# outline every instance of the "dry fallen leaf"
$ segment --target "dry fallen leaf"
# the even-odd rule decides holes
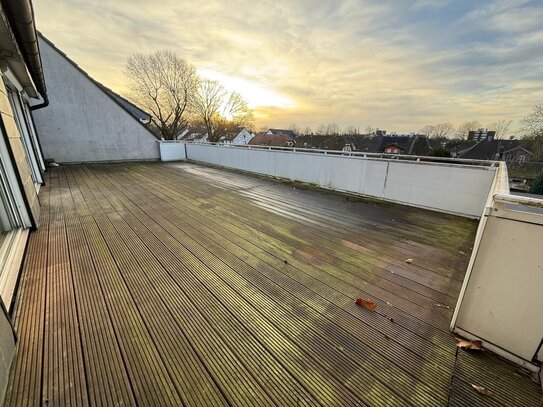
[[[472,387],[478,392],[487,396],[494,396],[495,394],[489,390],[482,386],[476,385],[477,384],[472,384]]]
[[[411,264],[413,261],[413,259],[411,258],[407,259],[404,261],[409,264]]]
[[[457,347],[464,349],[477,350],[483,350],[482,346],[482,342],[479,340],[471,340],[473,341],[464,340],[457,338],[456,337],[457,342],[458,340]]]
[[[356,304],[359,305],[360,305],[369,310],[374,311],[377,305],[371,300],[369,299],[357,298],[356,300]]]

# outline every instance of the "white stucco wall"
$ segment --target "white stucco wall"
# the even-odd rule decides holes
[[[56,50],[40,37],[40,49],[50,103],[48,107],[33,111],[33,114],[45,157],[52,158],[61,163],[139,160],[159,160],[159,147],[155,137]]]
[[[188,143],[185,148],[188,159],[256,173],[311,183],[327,188],[356,193],[409,205],[476,218],[481,216],[495,173],[495,168],[454,164],[394,160],[341,155],[328,155],[289,150],[270,150],[262,148],[255,148]]]
[[[248,129],[243,129],[233,140],[233,144],[245,145],[249,143],[249,142],[255,135],[247,130]]]

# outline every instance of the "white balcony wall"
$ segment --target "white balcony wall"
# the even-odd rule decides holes
[[[543,286],[543,253],[540,248],[543,241],[543,200],[509,195],[506,165],[502,163],[488,198],[483,217],[480,222],[472,255],[451,325],[452,329],[459,334],[468,338],[482,340],[485,347],[532,370],[538,370],[538,363],[543,362],[543,352],[541,345],[543,338],[543,296],[540,291]]]
[[[355,193],[408,205],[476,218],[480,217],[493,181],[496,169],[488,166],[482,166],[413,161],[332,154],[284,149],[249,148],[244,146],[227,146],[189,143],[186,147],[188,159],[245,171],[309,183],[330,189]]]

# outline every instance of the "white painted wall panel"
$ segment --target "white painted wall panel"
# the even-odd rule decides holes
[[[382,159],[300,152],[289,150],[269,150],[265,149],[202,144],[187,144],[187,158],[193,160],[256,173],[315,184],[325,188],[357,193],[415,206],[473,217],[480,217],[494,177],[495,169],[487,167],[437,163],[410,162],[391,159]]]
[[[159,141],[159,147],[160,151],[161,161],[177,161],[186,159],[185,148],[185,143],[178,141]]]
[[[474,335],[527,361],[531,361],[543,336],[543,296],[540,291],[543,286],[543,255],[541,249],[543,238],[543,223],[527,222],[503,218],[513,213],[506,208],[499,213],[499,217],[489,216],[484,231],[459,312],[455,327]],[[543,213],[538,217],[543,218]]]
[[[454,208],[453,212],[470,214],[474,216],[481,216],[496,170],[483,167],[468,167],[451,164],[442,164],[411,162],[391,161],[389,168],[383,198],[401,202],[408,202],[413,205],[423,207],[434,208],[447,207]]]
[[[58,162],[87,162],[159,159],[159,147],[155,137],[134,118],[115,102],[94,83],[44,40],[40,38],[39,42],[50,104],[46,107],[32,112],[45,157],[54,159]]]

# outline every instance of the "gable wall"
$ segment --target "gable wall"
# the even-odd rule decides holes
[[[140,160],[159,160],[159,148],[156,138],[135,119],[122,108],[48,43],[40,37],[40,48],[50,104],[46,107],[33,112],[38,133],[40,137],[45,158],[52,158],[61,163]]]

